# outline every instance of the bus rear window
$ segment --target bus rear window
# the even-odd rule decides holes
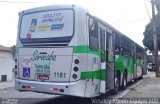
[[[73,35],[74,23],[74,15],[73,10],[69,9],[65,10],[53,10],[43,11],[35,12],[24,14],[22,16],[21,20],[19,34],[20,32],[20,39],[24,40],[28,39],[32,40],[33,39],[37,39],[42,38],[40,39],[55,38],[64,37],[68,37]]]

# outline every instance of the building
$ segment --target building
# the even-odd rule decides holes
[[[5,47],[1,45],[0,46],[0,82],[3,81],[9,81],[13,80],[13,73],[12,75],[13,72],[14,62],[11,52],[11,48],[9,47]]]

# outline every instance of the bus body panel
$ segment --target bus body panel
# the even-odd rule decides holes
[[[85,85],[86,81],[78,81],[74,82],[64,83],[60,82],[62,83],[45,82],[32,81],[26,80],[16,79],[15,82],[15,87],[17,90],[32,91],[39,92],[48,93],[55,94],[66,95],[70,95],[82,97],[86,96],[84,94]]]
[[[144,73],[142,73],[143,69],[142,71],[142,66],[143,62],[142,64],[142,59],[137,59],[136,62],[137,75],[137,78],[142,77],[140,76]]]
[[[47,81],[52,82],[50,81],[60,82],[69,81],[70,77],[70,73],[72,68],[72,62],[73,52],[73,48],[71,47],[67,47],[69,48],[19,48],[19,76],[21,79],[32,80],[43,81]]]

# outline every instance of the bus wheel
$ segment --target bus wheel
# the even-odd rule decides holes
[[[140,78],[141,80],[143,77],[143,68],[142,71]]]
[[[120,84],[120,77],[118,73],[115,74],[115,77],[114,82],[115,80],[114,84],[115,82],[114,87],[113,94],[117,94],[119,90]]]
[[[125,90],[127,85],[127,73],[125,71],[123,75],[122,86],[122,90]]]

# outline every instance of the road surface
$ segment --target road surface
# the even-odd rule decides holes
[[[139,80],[129,85],[126,90],[122,91],[121,91],[117,94],[116,95],[112,95],[109,93],[106,94],[95,98],[90,99],[84,98],[75,97],[67,96],[56,95],[50,94],[46,94],[34,92],[27,91],[23,92],[18,92],[20,91],[15,90],[14,86],[14,82],[6,83],[0,83],[0,98],[3,98],[1,99],[0,100],[0,104],[18,104],[90,104],[88,103],[93,104],[93,103],[95,104],[99,103],[103,104],[104,103],[109,103],[100,100],[105,99],[121,98],[127,94],[130,90],[133,87],[138,85],[136,84],[142,83],[140,82],[144,80]],[[99,100],[97,102],[97,99],[101,99]],[[7,86],[6,88],[4,87]],[[96,103],[95,101],[96,98]]]

